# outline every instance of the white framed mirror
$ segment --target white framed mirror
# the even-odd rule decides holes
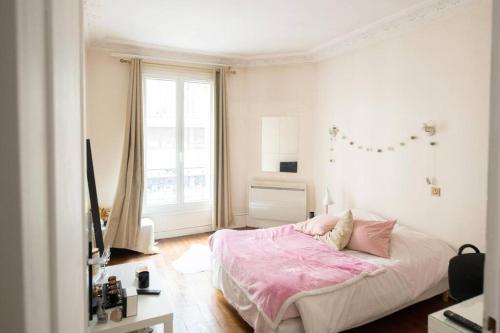
[[[261,161],[261,169],[265,172],[297,172],[298,164],[299,125],[298,118],[293,116],[267,116],[262,118]]]

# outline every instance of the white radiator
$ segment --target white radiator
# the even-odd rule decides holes
[[[289,222],[298,222],[306,220],[307,212],[307,191],[305,183],[273,182],[255,181],[250,184],[249,191],[249,215],[251,219],[258,220]]]

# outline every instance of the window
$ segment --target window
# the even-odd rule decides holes
[[[146,211],[172,211],[209,208],[211,200],[212,176],[212,129],[213,85],[208,73],[180,73],[154,70],[145,71],[144,85],[145,125],[145,186],[144,205]]]

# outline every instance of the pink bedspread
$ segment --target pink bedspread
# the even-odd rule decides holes
[[[213,234],[209,239],[210,248],[225,270],[246,293],[250,300],[254,302],[273,327],[279,324],[286,308],[302,295],[310,295],[318,292],[329,292],[377,271],[378,267],[374,265],[343,253],[309,236],[294,230],[292,225],[285,225],[280,227],[245,231],[227,230],[220,230]]]

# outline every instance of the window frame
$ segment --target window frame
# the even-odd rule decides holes
[[[214,103],[215,99],[214,92],[214,80],[212,71],[200,70],[183,70],[149,66],[145,66],[143,74],[143,117],[144,121],[143,125],[144,135],[144,176],[143,215],[152,215],[177,214],[201,211],[207,211],[212,209],[213,197],[214,167],[214,149],[213,145],[214,139]],[[146,101],[146,80],[153,79],[173,81],[176,83],[176,175],[176,202],[159,205],[147,205],[146,176],[146,164],[148,151],[147,146],[147,130],[148,132]],[[184,82],[189,82],[208,83],[210,86],[210,113],[209,117],[210,121],[209,148],[210,148],[209,177],[208,183],[209,189],[209,198],[207,201],[189,202],[185,202],[184,193],[184,114],[184,108],[185,104],[184,95]]]

